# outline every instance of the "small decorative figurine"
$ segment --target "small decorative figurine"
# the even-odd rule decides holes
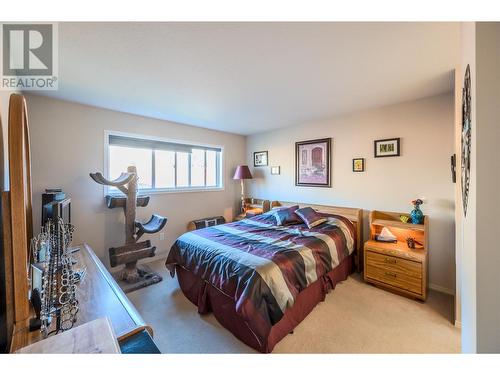
[[[401,222],[406,223],[408,222],[409,218],[409,216],[405,215],[400,215],[400,218]]]
[[[407,241],[407,246],[412,249],[416,249],[418,244],[418,248],[422,248],[423,246],[423,244],[415,239],[416,238],[409,237],[405,240]]]
[[[422,224],[423,222],[424,216],[421,210],[420,209],[420,205],[424,203],[422,199],[416,199],[410,203],[414,205],[414,209],[413,209],[410,214],[411,220],[413,224]]]

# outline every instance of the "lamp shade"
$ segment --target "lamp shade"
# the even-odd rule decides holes
[[[233,179],[237,180],[240,179],[251,179],[253,178],[248,166],[246,165],[240,165],[238,166],[237,166]]]

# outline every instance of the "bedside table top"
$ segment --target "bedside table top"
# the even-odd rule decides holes
[[[364,249],[380,253],[417,261],[421,262],[425,262],[427,255],[427,249],[409,249],[406,242],[399,241],[396,243],[389,243],[381,242],[373,240],[367,240],[364,245]]]
[[[248,208],[245,213],[247,217],[259,215],[263,213],[263,209],[261,208]]]

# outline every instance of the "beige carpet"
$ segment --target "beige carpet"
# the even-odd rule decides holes
[[[364,283],[359,275],[355,274],[347,280],[339,284],[334,291],[330,292],[324,302],[320,303],[302,323],[276,346],[273,353],[460,353],[460,331],[451,322],[453,307],[453,298],[447,295],[431,291],[426,302],[422,303],[385,291]],[[255,353],[255,351],[241,342],[219,324],[212,314],[200,317],[195,306],[185,298],[180,290],[176,279],[172,279],[165,269],[162,261],[157,261],[149,264],[153,269],[160,272],[164,278],[162,282],[128,294],[146,322],[154,328],[154,338],[162,353]]]

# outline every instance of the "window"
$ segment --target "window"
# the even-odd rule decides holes
[[[126,172],[128,166],[135,165],[139,177],[138,184],[139,190],[173,191],[178,190],[203,190],[217,188],[222,188],[222,175],[221,171],[222,159],[222,147],[186,144],[169,141],[135,137],[126,135],[107,134],[108,144],[108,177],[112,179],[117,178],[122,172]],[[109,187],[110,192],[117,192],[117,188]]]

